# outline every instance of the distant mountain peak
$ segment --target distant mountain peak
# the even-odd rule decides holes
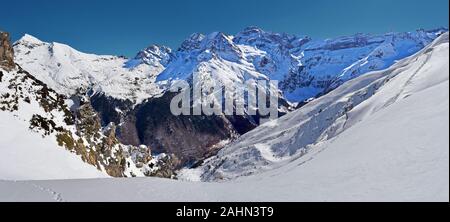
[[[172,50],[168,47],[166,46],[153,44],[143,50],[142,50],[136,55],[135,60],[139,60],[148,65],[160,64],[164,66],[168,64],[170,62]]]
[[[20,38],[16,43],[16,44],[20,42],[20,43],[25,44],[23,43],[37,44],[41,44],[44,42],[39,39],[29,34],[26,34]]]
[[[262,29],[256,26],[249,26],[243,29],[245,30],[242,31],[247,32],[264,32]]]
[[[194,33],[190,35],[189,38],[184,41],[183,42],[179,50],[182,51],[187,51],[200,48],[200,44],[205,37],[206,36],[200,33]]]

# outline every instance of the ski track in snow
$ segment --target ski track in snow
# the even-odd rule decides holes
[[[405,90],[406,87],[411,83],[414,78],[427,63],[431,57],[433,52],[433,50],[430,51],[425,54],[427,55],[426,58],[413,74],[412,74],[402,87],[400,89],[399,93],[395,95],[392,99],[387,102],[383,108],[387,107],[392,104],[396,102],[401,95],[402,95]]]

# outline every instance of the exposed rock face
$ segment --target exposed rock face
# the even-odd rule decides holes
[[[9,33],[0,31],[0,66],[6,70],[11,70],[15,67],[14,58],[13,48],[12,47],[10,41]]]
[[[146,64],[151,65],[158,63],[162,64],[164,66],[168,64],[170,62],[171,58],[171,49],[164,46],[152,45],[139,52],[135,58],[135,59],[139,59]]]
[[[125,144],[131,144],[136,146],[142,144],[139,138],[138,133],[136,127],[136,117],[128,114],[133,110],[133,103],[128,100],[121,100],[110,97],[103,94],[96,94],[89,97],[93,108],[96,110],[100,117],[102,126],[105,126],[111,123],[114,123],[119,126],[116,129],[116,133],[121,142]]]
[[[163,152],[175,154],[180,159],[182,164],[201,160],[210,155],[221,147],[214,146],[224,140],[228,140],[238,136],[232,124],[223,116],[174,116],[170,110],[170,103],[173,93],[167,93],[159,98],[150,99],[147,103],[143,104],[137,108],[134,114],[136,117],[136,126],[139,138],[142,143],[152,147],[155,152]]]
[[[166,155],[160,159],[159,159],[157,163],[158,167],[159,167],[157,171],[155,171],[148,175],[149,176],[153,176],[167,178],[173,178],[176,174],[176,170],[181,164],[180,160],[173,154],[169,154],[171,155]]]
[[[145,146],[134,146],[121,144],[116,136],[116,128],[114,124],[102,127],[99,115],[92,107],[88,97],[79,97],[76,107],[70,107],[66,104],[67,98],[63,95],[59,94],[19,66],[12,71],[6,71],[2,66],[1,71],[2,76],[1,87],[6,90],[0,92],[0,112],[9,112],[29,122],[29,129],[46,137],[53,137],[58,145],[79,156],[85,162],[114,177],[147,176],[151,175],[173,177],[175,172],[167,170],[167,166],[171,166],[175,159],[169,158],[154,159],[149,148]]]
[[[76,115],[73,114],[65,103],[65,97],[48,88],[46,84],[36,79],[26,71],[18,67],[17,71],[8,73],[5,77],[9,79],[8,84],[9,92],[2,92],[0,99],[0,110],[12,112],[20,111],[24,103],[33,104],[37,105],[36,111],[31,116],[29,128],[37,133],[41,133],[44,136],[54,136],[59,145],[80,156],[83,161],[95,166],[100,170],[105,170],[109,175],[117,177],[125,176],[125,147],[119,144],[118,140],[114,137],[110,137],[102,133],[100,122],[97,116],[90,107],[89,103],[83,105],[76,111]],[[77,127],[74,131],[72,126]]]
[[[222,116],[174,116],[170,110],[170,103],[171,99],[175,94],[171,93],[167,93],[160,97],[150,99],[131,110],[126,109],[127,101],[116,100],[109,97],[97,95],[92,98],[92,104],[102,118],[102,124],[109,124],[110,121],[118,125],[116,132],[119,139],[122,143],[136,146],[140,144],[144,144],[152,148],[152,152],[173,154],[178,160],[168,164],[178,167],[188,164],[192,164],[205,158],[213,154],[220,148],[217,144],[223,141],[227,141],[237,137],[241,133],[247,132],[257,126],[249,121],[251,120]],[[109,113],[109,115],[103,115]]]
[[[203,160],[214,154],[219,150],[227,143],[232,141],[241,135],[253,129],[259,125],[260,119],[259,115],[250,116],[248,115],[241,116],[237,115],[227,116],[223,115],[219,116],[208,116],[204,115],[198,116],[193,115],[187,116],[184,115],[178,116],[173,115],[170,110],[170,104],[171,100],[176,93],[167,92],[160,97],[151,98],[140,104],[134,107],[129,101],[115,99],[101,94],[97,94],[90,97],[91,103],[101,119],[102,126],[105,126],[113,122],[117,127],[116,131],[117,137],[121,143],[136,146],[144,144],[152,148],[152,152],[159,153],[173,154],[178,159],[176,167],[187,166]],[[289,106],[284,99],[280,99],[279,104],[287,107]],[[280,117],[286,113],[279,112]]]

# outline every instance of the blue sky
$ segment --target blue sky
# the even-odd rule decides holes
[[[258,26],[265,30],[310,36],[314,38],[325,38],[351,34],[359,32],[372,33],[382,33],[392,31],[410,31],[422,28],[448,27],[449,8],[449,0],[270,0],[153,0],[149,1],[129,0],[82,0],[72,1],[50,0],[23,0],[19,1],[3,1],[0,16],[0,28],[11,33],[14,41],[27,32],[45,41],[55,41],[68,44],[79,50],[86,52],[132,56],[139,50],[153,43],[167,45],[176,49],[182,41],[194,32],[209,33],[215,31],[222,31],[229,34],[234,34],[248,26]]]

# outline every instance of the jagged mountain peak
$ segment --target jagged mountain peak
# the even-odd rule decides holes
[[[212,40],[216,40],[231,41],[232,39],[232,37],[228,35],[223,32],[215,31],[217,32],[213,32],[206,36],[207,40],[208,38],[210,42]]]
[[[239,60],[242,56],[242,53],[239,47],[236,46],[233,41],[233,37],[225,34],[226,33],[220,32],[213,32],[205,38],[202,42],[202,48],[205,52],[207,50],[213,53],[214,53],[214,55],[230,61],[235,61]]]
[[[149,46],[142,51],[147,51],[154,54],[158,54],[160,52],[166,52],[170,53],[171,51],[172,50],[168,47],[163,45],[153,44]]]
[[[166,66],[170,61],[172,57],[173,57],[171,48],[161,45],[153,44],[138,52],[134,59],[129,60],[126,65],[128,67],[134,67],[137,65],[144,63],[148,65],[154,66],[163,65],[161,66]]]
[[[44,42],[42,41],[34,36],[33,36],[29,34],[24,34],[17,42],[24,43],[28,43],[39,44]]]
[[[117,56],[88,54],[78,51],[68,45],[54,42],[50,43],[39,41],[30,36],[25,36],[14,44],[15,58],[16,62],[39,79],[61,94],[68,96],[81,92],[85,92],[92,89],[95,93],[99,93],[119,99],[128,100],[139,103],[144,99],[159,93],[159,89],[154,83],[157,74],[161,72],[163,67],[160,63],[156,63],[152,66],[148,65],[135,64],[132,68],[128,66],[129,59]]]
[[[198,49],[200,48],[200,44],[205,37],[205,35],[200,33],[194,33],[190,35],[189,38],[184,41],[179,49],[179,51],[188,51]]]
[[[233,37],[222,32],[212,32],[211,34],[205,35],[198,33],[193,34],[187,39],[183,42],[180,51],[187,53],[191,53],[196,54],[207,51],[208,52],[219,52],[236,51],[240,51],[235,45],[233,41]]]
[[[29,34],[25,34],[23,37],[18,40],[13,44],[15,53],[20,56],[23,52],[29,54],[35,51],[39,51],[43,49],[47,50],[50,56],[54,57],[58,59],[62,59],[64,57],[74,56],[87,57],[97,56],[97,55],[86,53],[81,52],[73,48],[67,44],[56,42],[45,42]],[[113,55],[109,57],[114,57]]]
[[[292,34],[282,33],[278,33],[266,31],[254,26],[251,26],[246,28],[242,31],[238,33],[235,37],[233,41],[238,44],[242,44],[254,46],[260,48],[267,48],[271,45],[277,45],[277,47],[282,47],[289,48],[299,47],[312,39],[306,36],[300,37]]]
[[[260,28],[257,26],[249,26],[243,29],[245,30],[241,31],[243,32],[252,33],[250,32],[259,33],[263,33],[264,31]]]

